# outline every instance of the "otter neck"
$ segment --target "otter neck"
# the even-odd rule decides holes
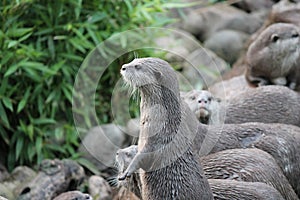
[[[179,89],[177,92],[170,89],[162,85],[157,85],[154,87],[150,85],[146,85],[148,86],[143,86],[140,91],[141,93],[141,105],[140,109],[142,118],[148,119],[149,117],[151,122],[154,117],[161,119],[160,123],[164,124],[163,129],[166,134],[168,133],[170,137],[177,132],[182,119],[181,118],[182,114],[180,100]],[[158,108],[156,116],[149,116],[149,110],[154,108]],[[156,125],[157,124],[151,124]]]

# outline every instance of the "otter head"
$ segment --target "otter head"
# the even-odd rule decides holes
[[[126,169],[134,157],[137,153],[138,149],[137,145],[132,145],[128,147],[123,149],[119,149],[116,153],[116,155],[115,159],[118,167],[118,171],[119,173],[123,173]]]
[[[272,79],[280,77],[284,77],[288,75],[293,67],[300,62],[300,29],[296,26],[292,24],[282,23],[276,23],[266,28],[249,47],[246,57],[247,61],[249,67],[250,75],[263,78],[268,78]]]
[[[210,92],[203,90],[193,90],[186,93],[182,93],[181,97],[182,97],[185,102],[187,103],[190,108],[195,114],[199,121],[203,123],[208,123],[208,121],[214,111],[214,104],[219,102],[220,100],[214,97]]]
[[[149,91],[153,93],[157,92],[156,88],[160,88],[162,87],[167,88],[177,95],[179,96],[179,88],[176,74],[172,67],[165,61],[158,58],[153,58],[149,57],[147,58],[141,58],[135,59],[131,62],[123,65],[121,69],[121,73],[125,81],[131,86],[138,89],[142,92],[145,91]]]

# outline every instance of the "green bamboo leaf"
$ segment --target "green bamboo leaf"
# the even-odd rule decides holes
[[[15,40],[12,40],[8,42],[8,44],[7,48],[9,49],[18,45],[19,43],[19,42]]]
[[[6,126],[8,128],[10,128],[10,124],[5,110],[0,100],[0,121],[1,119],[0,123],[2,121],[5,127]]]
[[[52,36],[48,36],[48,49],[52,59],[56,58],[55,57],[55,47]]]
[[[31,88],[28,88],[25,93],[24,98],[22,98],[18,105],[17,109],[17,113],[21,112],[24,108],[27,102],[30,92]]]
[[[32,123],[36,125],[49,124],[54,124],[57,122],[53,119],[47,118],[39,118],[37,119],[32,119]]]
[[[21,136],[20,138],[19,136],[16,142],[16,151],[15,149],[16,153],[16,160],[18,160],[22,151],[24,143],[24,137]]]
[[[68,90],[68,88],[64,87],[64,84],[62,88],[62,89],[65,96],[68,100],[71,104],[72,102],[72,91]]]
[[[14,66],[9,67],[9,69],[5,72],[4,77],[6,77],[12,74],[19,69],[20,66],[18,62],[17,64],[13,65]]]
[[[9,29],[7,33],[7,36],[10,37],[20,37],[28,33],[33,31],[33,28],[12,28],[14,29]]]
[[[9,109],[9,110],[13,112],[13,108],[12,104],[11,99],[7,98],[8,97],[3,97],[2,101],[5,107]]]
[[[42,153],[42,141],[43,143],[42,137],[37,137],[35,143],[35,145],[36,151],[38,155]]]

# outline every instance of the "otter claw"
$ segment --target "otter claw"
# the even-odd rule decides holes
[[[130,177],[130,175],[128,173],[125,173],[121,174],[119,177],[118,175],[118,180],[124,180],[128,177]]]

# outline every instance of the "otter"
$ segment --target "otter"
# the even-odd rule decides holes
[[[225,119],[224,123],[231,124],[237,124],[251,122],[275,123],[290,124],[300,126],[300,94],[284,86],[269,85],[269,86],[253,88],[248,89],[240,93],[233,97],[227,102],[222,103],[220,107],[220,112],[225,114]]]
[[[284,199],[293,199],[297,200],[298,198],[272,157],[268,154],[258,149],[235,149],[233,150],[228,150],[219,152],[200,159],[204,167],[205,176],[207,177],[213,193],[214,198],[218,199],[222,196],[226,196],[226,199],[252,199],[257,196],[257,199],[275,199],[284,197]],[[126,148],[118,150],[116,157],[116,162],[118,166],[117,173],[123,173],[123,166],[128,166],[128,165],[135,155],[137,151],[137,145],[132,145]],[[138,173],[136,173],[131,176],[129,180],[118,181],[119,185],[131,190],[136,195],[141,198],[140,192],[141,184]],[[271,193],[269,198],[265,192],[269,190]],[[262,157],[257,158],[257,153],[261,153]],[[258,192],[256,191],[255,187],[262,189]],[[215,179],[229,179],[227,180],[213,180]],[[236,160],[233,156],[238,156]],[[225,185],[221,188],[219,185]],[[252,161],[249,164],[248,161]]]
[[[203,90],[192,90],[188,92],[181,92],[181,96],[183,100],[187,103],[190,108],[195,114],[197,118],[201,123],[214,125],[219,123],[220,116],[218,116],[219,112],[214,112],[219,109],[219,105],[220,99],[214,97],[210,92]]]
[[[200,113],[197,109],[199,106],[199,102],[203,99],[207,101],[206,108],[207,112],[202,116],[211,117],[211,120],[218,123],[211,123],[215,125],[223,123],[230,124],[237,124],[251,122],[278,123],[291,124],[300,126],[300,95],[296,92],[289,89],[283,86],[263,86],[265,87],[249,88],[244,91],[237,92],[237,94],[224,101],[225,100],[213,100],[217,98],[208,91],[202,90],[193,90],[185,94],[184,99],[201,122],[201,117]],[[207,100],[211,99],[211,101]]]
[[[208,179],[210,185],[214,195],[214,199],[217,200],[255,200],[253,199],[260,200],[267,200],[265,199],[274,200],[282,200],[284,199],[277,190],[276,190],[272,187],[264,183],[256,182],[241,182],[233,180]]]
[[[247,69],[246,72],[246,78],[249,83],[256,86],[269,85],[271,84],[287,86],[294,90],[299,90],[300,76],[300,28],[292,24],[284,23],[276,23],[271,25],[261,32],[257,38],[250,45],[246,54]]]
[[[70,192],[66,192],[59,195],[52,200],[90,200],[94,199],[88,194],[85,194],[79,191],[68,191]]]
[[[193,144],[193,149],[195,154],[200,154],[200,156],[218,152],[228,149],[243,148],[252,148],[254,147],[262,150],[270,154],[274,158],[298,196],[300,198],[300,184],[299,180],[300,174],[300,128],[296,126],[284,124],[269,124],[253,122],[252,123],[234,124],[225,124],[221,126],[210,126],[199,123],[198,131]]]
[[[209,179],[225,179],[241,181],[250,182],[262,182],[267,184],[275,188],[281,194],[284,199],[289,200],[299,200],[296,194],[285,176],[273,157],[269,154],[262,150],[255,148],[247,149],[230,149],[207,155],[200,158],[200,161],[203,167],[204,172],[205,176]]]
[[[209,200],[214,198],[207,180],[203,174],[201,168],[194,156],[192,149],[192,143],[196,133],[198,121],[186,104],[180,98],[178,80],[175,72],[168,62],[157,58],[149,58],[141,58],[135,59],[131,62],[122,66],[121,70],[121,74],[126,83],[140,92],[141,97],[140,110],[141,114],[140,125],[140,133],[138,143],[138,151],[124,172],[117,179],[122,180],[130,176],[140,168],[141,186],[142,190],[141,195],[144,200],[161,199],[200,199]]]

